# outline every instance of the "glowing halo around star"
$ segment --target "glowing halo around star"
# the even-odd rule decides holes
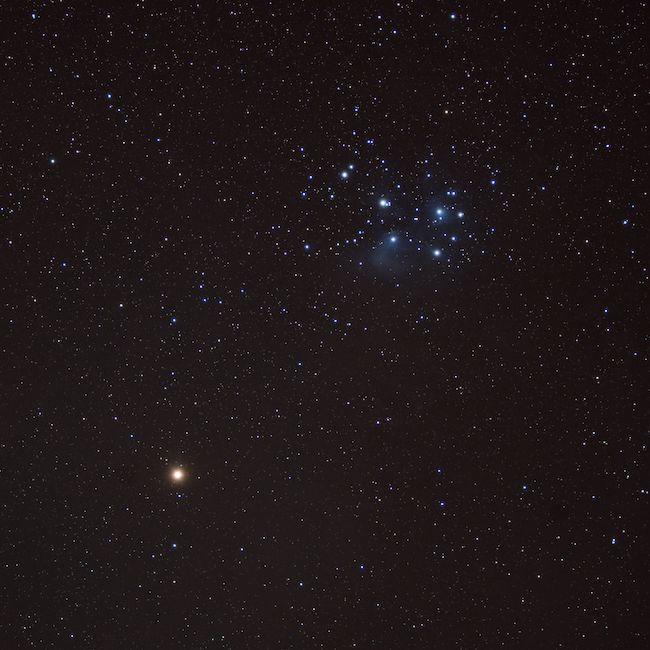
[[[185,477],[185,472],[180,468],[176,468],[172,470],[171,475],[172,480],[176,481],[177,482],[183,480]]]

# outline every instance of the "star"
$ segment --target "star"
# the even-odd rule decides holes
[[[183,480],[185,477],[185,473],[182,469],[178,468],[177,468],[172,471],[171,476],[172,479],[177,482]]]

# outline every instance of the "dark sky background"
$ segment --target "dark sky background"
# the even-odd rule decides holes
[[[166,649],[647,648],[648,523],[647,404],[647,131],[648,58],[645,2],[154,2],[7,2],[3,8],[0,215],[2,434],[0,442],[0,631],[2,648]]]

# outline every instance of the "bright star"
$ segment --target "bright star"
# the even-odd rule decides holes
[[[175,468],[172,472],[171,476],[174,481],[181,481],[185,476],[185,474],[183,470],[179,468]]]

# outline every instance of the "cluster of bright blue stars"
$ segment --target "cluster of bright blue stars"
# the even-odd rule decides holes
[[[465,213],[456,204],[459,191],[451,186],[441,192],[442,196],[431,205],[433,191],[430,186],[405,189],[405,179],[396,178],[378,192],[375,186],[368,187],[367,196],[375,200],[375,212],[370,204],[358,203],[358,212],[364,215],[365,228],[356,230],[353,236],[329,243],[329,251],[338,251],[346,247],[367,245],[366,253],[371,253],[370,258],[355,260],[357,266],[384,267],[389,273],[418,268],[427,260],[450,264],[469,260],[467,246],[473,238],[471,233],[466,237]],[[343,183],[347,184],[358,171],[358,164],[345,163],[335,173],[341,183],[339,189],[343,197]],[[333,201],[339,201],[339,192],[331,177],[322,187],[325,197]],[[311,198],[317,188],[313,184],[315,175],[307,173],[308,186],[299,191],[301,198]],[[380,174],[388,173],[390,168],[389,160],[376,158]],[[301,246],[304,252],[312,253],[312,245],[303,239]],[[359,175],[359,182],[371,177],[367,170]],[[373,138],[366,138],[363,143],[370,146],[375,142]],[[487,177],[496,183],[496,172]],[[425,169],[426,177],[431,178],[431,172]],[[304,154],[304,148],[300,146],[299,151]],[[429,166],[428,159],[422,162]]]
[[[401,239],[412,249],[419,251],[430,249],[432,258],[440,260],[444,258],[444,248],[440,245],[435,245],[435,240],[443,237],[453,244],[459,240],[457,234],[448,232],[441,234],[437,232],[434,236],[434,245],[428,244],[427,240],[431,241],[431,231],[424,232],[427,224],[431,226],[448,223],[449,227],[453,228],[452,222],[448,220],[449,215],[455,211],[448,207],[438,206],[433,212],[430,222],[419,217],[420,207],[413,210],[419,214],[412,217],[412,223],[416,225],[423,224],[425,228],[415,228],[415,232],[420,231],[420,235],[405,232],[401,238],[399,233],[393,232],[389,233],[385,241],[397,250],[396,246]],[[378,203],[380,209],[390,208],[392,204],[391,198],[382,197]],[[463,219],[465,215],[461,210],[455,212],[457,219]],[[456,196],[456,190],[450,190],[446,192],[448,196]],[[396,222],[405,222],[404,218],[397,217]],[[378,223],[384,224],[387,219],[381,218]]]

